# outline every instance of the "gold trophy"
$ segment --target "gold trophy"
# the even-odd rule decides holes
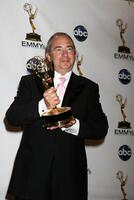
[[[121,94],[117,94],[116,97],[116,101],[118,101],[120,105],[120,109],[123,117],[123,121],[119,122],[118,127],[118,128],[129,129],[131,128],[130,123],[126,121],[127,116],[126,115],[124,111],[124,107],[125,109],[127,102],[127,101],[126,97],[123,104],[123,98]]]
[[[128,179],[128,175],[126,175],[125,179],[124,177],[124,173],[122,171],[118,171],[116,175],[116,177],[120,182],[121,186],[119,187],[121,187],[121,191],[123,195],[123,199],[121,200],[128,200],[127,197],[127,193],[125,191],[124,187],[126,184]]]
[[[24,6],[24,10],[28,13],[29,17],[29,22],[31,26],[32,30],[32,33],[27,33],[26,36],[26,40],[41,41],[40,35],[39,35],[36,33],[35,32],[36,28],[33,22],[33,21],[35,18],[37,14],[38,10],[37,7],[33,13],[33,10],[32,5],[28,3],[25,3]]]
[[[34,73],[40,78],[41,78],[42,82],[43,85],[45,90],[49,89],[49,88],[54,86],[53,77],[54,79],[54,71],[53,64],[49,62],[42,57],[38,56],[36,56],[28,60],[26,66],[27,66],[27,70]],[[72,112],[71,107],[56,107],[54,108],[49,110],[43,113],[44,123],[44,127],[60,126],[64,126],[70,122],[70,121],[74,119],[73,115],[72,117]]]
[[[127,22],[124,26],[123,28],[123,20],[119,18],[119,19],[116,20],[116,24],[119,28],[120,32],[120,36],[122,44],[122,45],[118,47],[118,52],[130,54],[131,53],[129,48],[125,45],[126,43],[126,42],[123,35],[126,31],[127,29]]]
[[[79,76],[83,76],[83,74],[80,68],[81,65],[83,61],[83,57],[82,55],[80,60],[79,58],[79,54],[77,52],[76,58],[76,62],[77,68],[79,75]]]

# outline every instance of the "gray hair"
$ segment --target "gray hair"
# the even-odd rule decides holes
[[[73,45],[74,49],[76,49],[73,39],[66,33],[64,32],[57,32],[53,34],[48,41],[47,44],[46,48],[45,53],[50,53],[50,52],[52,45],[53,41],[56,37],[63,36],[68,37],[71,41]]]

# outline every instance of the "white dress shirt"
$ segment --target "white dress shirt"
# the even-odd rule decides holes
[[[55,71],[54,78],[54,86],[57,90],[57,95],[59,96],[60,102],[57,106],[58,107],[60,107],[62,103],[64,95],[62,96],[60,96],[58,88],[60,83],[60,79],[59,79],[61,76],[61,74],[60,74]],[[78,119],[76,119],[76,123],[70,127],[68,128],[61,128],[61,130],[66,131],[64,132],[70,133],[74,135],[78,135],[79,129],[80,124]],[[39,102],[38,106],[38,110],[41,117],[43,113],[47,111],[47,107],[46,106],[43,97]],[[64,75],[64,76],[66,79],[64,85],[66,91],[66,88],[70,79],[70,78],[72,71],[69,72]]]

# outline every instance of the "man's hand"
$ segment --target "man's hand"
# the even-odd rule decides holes
[[[47,107],[47,109],[51,109],[56,107],[60,102],[59,96],[58,98],[56,91],[56,88],[52,87],[50,88],[43,93],[44,101]]]
[[[66,128],[70,127],[76,123],[76,122],[75,118],[71,117],[73,118],[67,123],[68,124],[55,126],[49,127],[47,127],[47,130],[53,130],[59,128]]]

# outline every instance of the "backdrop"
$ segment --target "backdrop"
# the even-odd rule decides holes
[[[77,67],[80,67],[81,73],[99,84],[102,107],[108,118],[109,124],[109,131],[105,141],[101,144],[92,144],[87,141],[86,146],[88,165],[88,174],[89,184],[88,188],[90,200],[115,200],[125,198],[130,200],[134,200],[134,192],[133,188],[134,182],[134,175],[133,171],[134,167],[134,105],[133,107],[134,88],[134,5],[133,1],[121,0],[53,0],[23,1],[25,0],[15,1],[1,0],[0,13],[0,67],[0,89],[1,93],[0,98],[0,187],[0,200],[4,200],[5,195],[9,182],[15,156],[21,137],[22,133],[15,129],[7,129],[4,119],[6,110],[12,102],[17,90],[18,84],[21,76],[27,74],[26,63],[29,59],[36,55],[43,56],[46,43],[48,39],[54,32],[61,31],[66,32],[71,35],[76,45],[78,52],[78,59],[74,67],[74,71],[79,74]]]

